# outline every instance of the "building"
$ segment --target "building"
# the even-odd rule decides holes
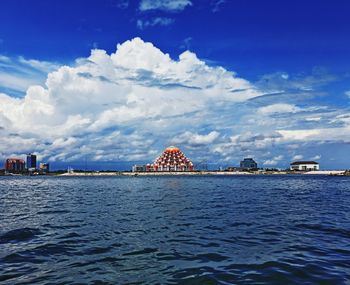
[[[40,163],[39,166],[39,171],[42,173],[48,173],[49,171],[49,163]]]
[[[318,163],[314,161],[295,161],[290,164],[290,170],[307,171],[319,170],[319,163]]]
[[[132,172],[145,172],[146,170],[146,165],[134,165],[132,168]]]
[[[146,167],[146,171],[166,172],[169,171],[192,171],[194,170],[194,166],[191,160],[186,157],[182,151],[178,148],[174,146],[169,146],[171,147],[166,148],[162,154],[155,160],[153,164],[147,164]]]
[[[7,158],[5,162],[5,171],[9,173],[21,173],[25,171],[25,162],[23,159],[13,158]]]
[[[37,159],[36,155],[29,153],[27,156],[26,161],[27,159],[27,169],[30,170],[35,170],[36,168],[37,163]]]
[[[251,158],[243,158],[245,159],[240,162],[240,168],[247,169],[257,169],[258,167],[257,168],[257,163]]]

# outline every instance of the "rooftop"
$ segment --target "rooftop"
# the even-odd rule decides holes
[[[166,147],[165,152],[176,152],[180,151],[180,149],[174,146],[171,146],[167,148]]]
[[[291,165],[296,165],[309,164],[313,164],[317,165],[320,163],[313,161],[294,161],[296,162],[292,162]]]

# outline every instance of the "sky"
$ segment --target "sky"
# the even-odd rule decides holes
[[[95,169],[130,169],[131,165],[152,162],[168,145],[176,145],[198,166],[206,164],[212,169],[220,167],[237,166],[244,157],[253,157],[261,168],[286,168],[294,160],[316,160],[322,169],[350,169],[350,134],[350,24],[348,17],[350,2],[345,0],[329,1],[193,0],[40,0],[6,0],[0,2],[0,159],[4,160],[8,157],[23,157],[30,152],[37,154],[39,161],[50,162],[54,169],[69,167]]]

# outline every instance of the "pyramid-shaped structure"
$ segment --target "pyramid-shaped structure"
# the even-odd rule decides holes
[[[153,164],[149,164],[147,165],[148,171],[193,171],[194,167],[192,161],[186,157],[182,151],[178,148],[174,146],[169,146],[171,147],[166,148],[162,154],[155,160]]]

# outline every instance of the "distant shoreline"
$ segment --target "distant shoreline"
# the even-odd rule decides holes
[[[346,175],[346,170],[331,170],[329,171],[321,171],[299,172],[276,171],[266,172],[250,172],[238,171],[234,172],[224,171],[204,171],[182,172],[81,172],[65,173],[57,175],[61,177],[78,176],[124,176],[128,177],[143,176],[202,176],[206,175],[213,176],[223,176],[246,175]]]
[[[62,177],[106,177],[117,176],[122,177],[153,176],[226,176],[251,175],[255,176],[259,175],[319,175],[342,176],[350,176],[350,171],[346,170],[323,170],[319,171],[300,172],[294,171],[254,171],[250,172],[246,171],[205,171],[171,172],[141,172],[119,171],[106,171],[72,172],[58,173],[52,172],[47,174],[33,175],[35,177],[39,176]],[[12,176],[16,177],[20,176],[30,176],[26,174],[1,174],[0,176]]]

